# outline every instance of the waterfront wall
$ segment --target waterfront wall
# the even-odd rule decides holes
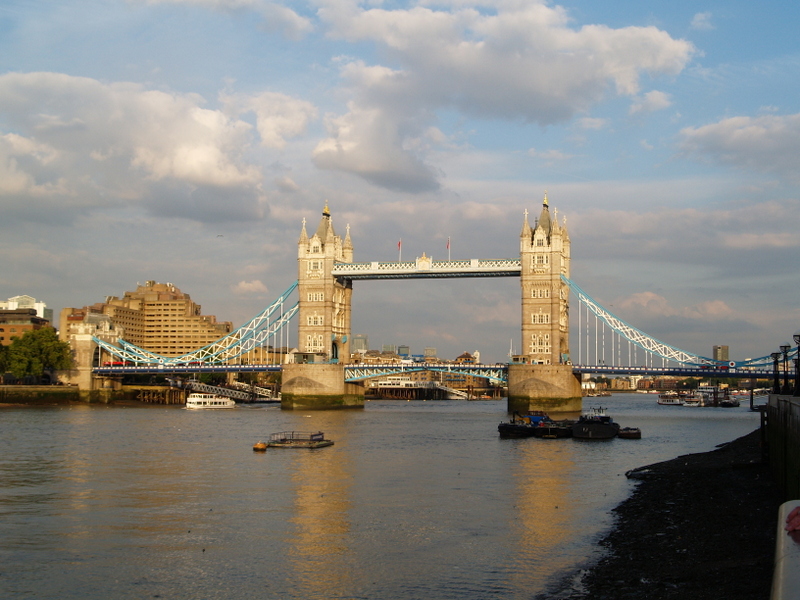
[[[774,477],[783,492],[785,500],[800,499],[800,397],[771,394],[767,408],[767,439],[770,465]]]
[[[348,408],[364,408],[364,386],[344,382],[344,364],[320,364],[310,363],[308,364],[285,364],[282,368],[281,409],[294,410]]]
[[[75,385],[53,386],[10,385],[12,386],[0,386],[0,404],[17,404],[32,405],[65,404],[77,402],[88,403],[106,403],[137,401],[146,403],[165,404],[185,404],[184,391],[166,386],[124,386],[113,389],[109,387],[92,390],[82,389]]]
[[[508,366],[508,410],[522,413],[534,410],[540,410],[548,412],[580,412],[582,408],[582,396],[580,382],[570,365],[546,365],[512,364]]]

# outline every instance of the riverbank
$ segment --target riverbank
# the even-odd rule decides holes
[[[711,452],[688,455],[634,470],[629,475],[640,481],[632,495],[615,509],[614,529],[599,541],[608,554],[582,576],[581,591],[566,596],[571,600],[687,600],[769,600],[771,586],[777,514],[782,498],[763,457],[760,431],[756,430]]]

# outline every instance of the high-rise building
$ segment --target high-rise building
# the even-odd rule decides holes
[[[217,322],[215,315],[201,315],[201,306],[192,301],[190,297],[171,283],[163,284],[148,280],[144,285],[138,285],[136,291],[125,293],[122,298],[110,296],[103,302],[81,308],[66,308],[62,310],[60,322],[60,339],[68,341],[71,333],[77,330],[78,326],[91,320],[93,315],[106,315],[122,339],[142,348],[164,356],[180,356],[212,343],[232,331],[232,322]]]
[[[726,345],[714,345],[712,357],[714,360],[727,362],[729,359],[729,347]]]
[[[551,219],[547,197],[545,193],[541,213],[532,229],[529,224],[527,210],[520,238],[522,308],[522,353],[531,364],[563,364],[569,359],[568,305],[569,297],[569,286],[561,280],[561,276],[570,277],[570,242],[565,221],[563,225],[558,224],[557,214]]]
[[[426,359],[431,358],[436,358],[437,356],[437,349],[434,347],[425,347],[423,351],[423,355]]]
[[[410,356],[410,347],[407,345],[398,345],[397,349],[397,353],[399,356],[406,357]]]
[[[356,353],[365,354],[369,349],[369,343],[368,336],[364,334],[356,334],[352,336],[351,351],[354,355]]]

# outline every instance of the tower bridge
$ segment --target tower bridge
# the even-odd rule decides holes
[[[327,203],[315,232],[309,235],[304,218],[298,242],[298,279],[272,304],[239,329],[209,345],[178,357],[160,356],[109,335],[91,337],[92,343],[128,366],[97,366],[97,375],[130,372],[231,371],[279,369],[283,370],[282,403],[283,408],[314,408],[363,406],[364,388],[356,383],[364,379],[411,369],[455,371],[457,366],[425,365],[418,366],[350,365],[350,349],[353,287],[354,281],[467,277],[516,277],[520,278],[522,351],[508,365],[458,365],[458,371],[508,385],[509,410],[537,409],[575,411],[581,408],[581,373],[680,374],[767,376],[779,367],[774,355],[737,363],[723,363],[665,344],[613,315],[570,279],[570,240],[565,219],[551,214],[546,193],[538,217],[531,226],[526,209],[520,234],[519,258],[436,261],[424,255],[408,262],[355,262],[349,224],[344,239],[336,234]],[[235,360],[252,349],[269,344],[284,335],[290,319],[297,316],[297,353],[294,363],[279,365],[234,365]],[[570,344],[570,294],[577,299],[577,333]],[[796,348],[784,357],[784,371],[788,356],[797,356]],[[296,290],[297,302],[288,299]]]

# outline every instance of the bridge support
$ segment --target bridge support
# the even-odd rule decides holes
[[[508,368],[508,411],[523,413],[534,410],[542,410],[550,413],[563,412],[580,412],[582,408],[582,396],[579,378],[574,374],[571,365],[510,364]]]
[[[282,366],[281,408],[292,410],[335,409],[344,408],[364,408],[364,386],[344,382],[344,364],[310,363],[308,364],[286,364]]]

